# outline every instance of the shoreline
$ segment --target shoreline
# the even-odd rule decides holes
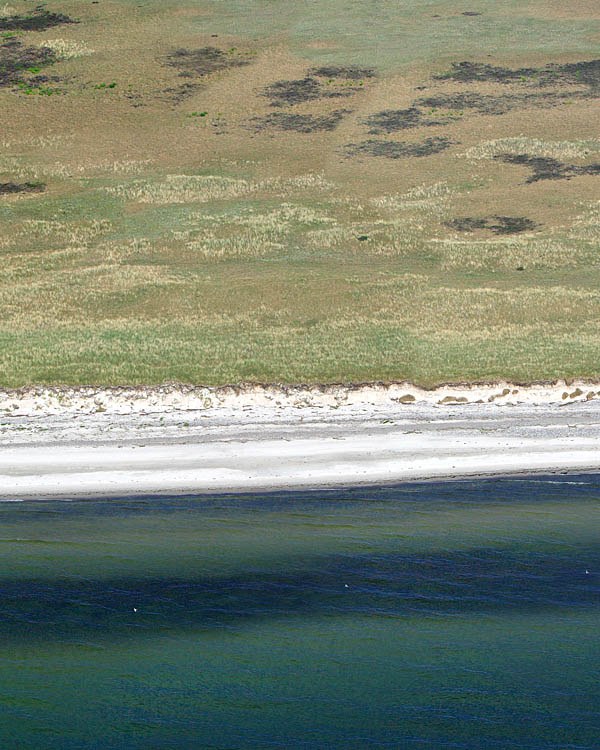
[[[122,414],[169,410],[209,410],[226,408],[277,407],[330,407],[384,404],[397,405],[425,404],[443,406],[492,403],[499,405],[527,404],[531,405],[566,404],[600,400],[600,381],[582,378],[549,380],[525,383],[501,379],[495,381],[444,383],[430,387],[416,385],[408,381],[318,384],[243,383],[236,385],[210,386],[169,383],[152,386],[28,386],[16,389],[0,388],[0,416],[32,416],[64,413],[70,411],[80,414],[108,412]]]
[[[586,482],[571,482],[568,478],[579,477],[586,477],[600,474],[600,465],[588,468],[581,468],[549,470],[534,470],[524,469],[519,471],[479,473],[429,477],[422,477],[358,482],[351,484],[333,482],[317,486],[309,485],[284,486],[277,488],[272,486],[247,488],[219,489],[204,489],[194,492],[179,490],[125,493],[104,492],[39,495],[35,494],[22,495],[12,499],[0,492],[0,503],[43,502],[80,502],[101,500],[140,501],[179,499],[208,499],[218,497],[240,497],[258,495],[272,495],[283,496],[287,495],[325,492],[326,493],[410,486],[412,484],[429,485],[458,483],[483,480],[526,481],[536,482],[547,478],[544,483],[563,484],[581,484]],[[551,481],[555,477],[564,477],[564,481]]]
[[[402,402],[389,398],[374,399],[372,390],[365,400],[332,404],[224,403],[214,408],[184,409],[181,404],[149,411],[147,399],[125,403],[118,400],[109,408],[92,411],[93,396],[85,409],[32,408],[31,402],[13,410],[10,419],[0,418],[0,500],[60,498],[190,495],[381,486],[407,482],[444,481],[540,474],[589,473],[600,471],[600,399],[572,398],[564,409],[565,402],[501,405],[496,402]]]

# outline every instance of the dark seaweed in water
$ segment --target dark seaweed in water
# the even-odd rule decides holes
[[[0,183],[0,194],[32,193],[43,192],[45,189],[45,184],[40,182],[36,183],[28,183],[19,184],[11,182]]]
[[[486,229],[492,231],[498,235],[508,235],[520,233],[526,231],[532,231],[540,225],[525,217],[514,217],[493,215],[495,216],[485,218],[465,217],[459,217],[445,223],[446,226],[459,231],[470,232],[480,229]]]
[[[260,117],[252,118],[249,122],[250,129],[257,131],[268,129],[275,129],[285,131],[293,131],[303,133],[309,133],[321,131],[333,131],[339,124],[345,115],[350,114],[352,110],[341,109],[343,110],[336,110],[326,115],[320,116],[309,114],[298,114],[274,113],[261,118]]]
[[[534,157],[527,154],[511,154],[507,153],[495,156],[494,159],[505,163],[528,167],[534,173],[527,178],[526,183],[531,183],[543,180],[570,179],[571,177],[585,175],[600,175],[600,164],[582,165],[568,165],[551,158],[539,157]]]
[[[406,157],[422,157],[438,153],[450,147],[454,143],[446,138],[439,137],[435,138],[428,138],[421,142],[413,143],[378,140],[371,139],[357,144],[347,144],[346,151],[350,156],[359,155],[363,155],[375,157],[384,157],[392,159],[396,159]]]
[[[6,87],[11,86],[24,80],[24,73],[30,72],[34,69],[54,64],[57,59],[53,51],[48,48],[25,47],[16,38],[9,38],[0,47],[0,87]]]
[[[341,66],[331,65],[311,69],[310,74],[314,76],[333,79],[337,78],[341,79],[358,80],[366,78],[372,78],[376,75],[373,68],[362,68],[355,66]]]
[[[427,116],[418,108],[413,106],[407,109],[393,110],[384,110],[370,116],[363,122],[370,127],[368,133],[373,134],[389,133],[417,127],[443,125],[448,123],[448,119],[433,119]]]
[[[46,10],[41,6],[37,6],[31,14],[0,17],[0,31],[42,31],[55,26],[63,24],[79,23],[80,22],[60,13],[53,13]]]
[[[449,73],[433,76],[437,80],[452,80],[462,82],[489,81],[507,84],[520,81],[530,83],[538,86],[559,85],[572,85],[583,84],[592,89],[600,89],[600,59],[595,60],[564,64],[552,64],[539,68],[527,67],[514,69],[495,66],[484,63],[465,61],[457,63],[452,63],[452,69]]]
[[[244,57],[234,56],[215,47],[210,46],[194,50],[179,49],[166,57],[166,65],[176,68],[180,71],[179,75],[186,77],[203,76],[222,70],[247,65],[250,61]]]

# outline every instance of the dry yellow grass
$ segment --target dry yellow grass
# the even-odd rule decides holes
[[[464,155],[468,158],[474,160],[490,158],[502,153],[521,154],[528,154],[535,157],[546,157],[556,159],[581,159],[600,152],[600,140],[578,140],[552,141],[529,137],[521,136],[512,138],[502,138],[483,142],[467,150]]]
[[[250,17],[240,5],[238,23],[223,24],[212,3],[87,4],[64,0],[51,9],[81,21],[16,36],[20,45],[53,50],[58,61],[43,72],[59,78],[44,97],[17,87],[0,87],[0,183],[44,182],[44,192],[0,193],[0,384],[17,385],[32,382],[154,382],[173,379],[212,383],[245,380],[357,380],[407,377],[423,382],[504,376],[524,379],[599,374],[600,320],[598,245],[600,238],[599,176],[589,173],[527,183],[532,168],[494,159],[509,154],[555,160],[567,168],[600,162],[594,96],[576,94],[582,85],[565,83],[559,93],[575,91],[572,105],[564,97],[551,107],[528,103],[526,97],[540,92],[532,81],[468,83],[433,79],[457,60],[460,35],[447,37],[444,58],[431,61],[431,19],[418,3],[402,19],[409,46],[401,52],[386,38],[372,39],[364,22],[361,35],[344,37],[343,28],[362,8],[343,9],[335,1],[321,10],[334,24],[323,38],[286,36],[273,15]],[[544,66],[594,58],[594,48],[561,20],[542,45],[531,30],[530,43],[488,59],[483,45],[498,46],[493,19],[505,24],[507,8],[500,3],[468,55],[499,67]],[[217,47],[219,67],[202,75],[168,64],[177,49],[200,50]],[[307,81],[312,94],[294,103],[271,102],[268,87],[281,81]],[[373,133],[372,117],[383,112],[411,112],[430,122]],[[318,77],[311,69],[332,62],[374,69],[363,79]],[[479,109],[424,106],[420,98],[465,94],[479,97]],[[348,148],[369,140],[404,145],[389,158]],[[532,221],[513,234],[503,234],[499,216]],[[35,6],[27,1],[22,7],[0,6],[2,18]],[[501,101],[505,114],[491,114],[486,103]],[[433,154],[409,155],[430,144]],[[295,18],[302,10],[291,4],[285,11]]]

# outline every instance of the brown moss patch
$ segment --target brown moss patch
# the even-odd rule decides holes
[[[412,157],[421,157],[436,154],[449,148],[454,143],[446,138],[439,137],[426,139],[420,142],[401,142],[370,139],[356,144],[346,144],[346,153],[350,156],[382,157],[392,159]]]
[[[540,225],[525,217],[496,216],[479,218],[475,217],[458,217],[443,223],[447,226],[452,229],[464,232],[472,232],[476,230],[489,230],[498,235],[508,235],[515,234],[536,229]]]
[[[33,183],[29,182],[20,184],[12,182],[8,182],[4,183],[0,183],[0,195],[5,195],[21,193],[37,193],[45,191],[45,184],[40,182]]]
[[[576,85],[583,84],[593,89],[600,89],[600,58],[595,60],[563,64],[551,64],[537,68],[533,67],[507,68],[482,63],[467,61],[452,63],[451,70],[444,74],[433,76],[437,80],[451,80],[466,83],[484,81],[508,84],[516,82],[528,82],[537,87],[563,85]]]
[[[257,132],[270,129],[303,133],[309,133],[335,130],[345,115],[350,114],[352,110],[340,109],[325,115],[276,113],[261,117],[251,118],[248,122],[248,128]]]
[[[543,180],[571,179],[572,177],[584,175],[600,175],[600,163],[588,165],[567,165],[555,159],[543,157],[534,157],[527,154],[507,154],[499,154],[494,157],[495,160],[510,164],[527,167],[533,172],[526,180],[525,183],[532,183]]]
[[[79,22],[62,13],[55,13],[45,10],[42,6],[38,6],[32,13],[26,14],[17,14],[4,17],[0,17],[0,31],[42,31],[55,26],[65,24],[79,23]]]
[[[374,77],[373,70],[348,66],[326,66],[311,69],[310,74],[301,79],[283,80],[277,81],[263,88],[259,93],[270,100],[270,105],[275,107],[292,106],[306,102],[321,99],[343,98],[351,96],[359,92],[364,85],[364,80]]]
[[[14,38],[8,38],[0,47],[0,87],[10,87],[31,79],[31,74],[37,73],[41,67],[52,65],[58,60],[51,49],[43,47],[39,48],[31,47],[25,47],[21,42]]]
[[[178,49],[166,57],[165,64],[178,69],[180,77],[203,77],[222,70],[248,65],[250,61],[247,57],[234,54],[235,51],[224,51],[215,47],[209,46],[197,49]]]

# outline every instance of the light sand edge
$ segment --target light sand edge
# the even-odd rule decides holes
[[[83,413],[108,412],[118,414],[146,413],[159,411],[182,410],[186,411],[257,407],[332,407],[360,405],[411,404],[448,405],[493,403],[498,405],[533,404],[563,404],[600,399],[600,382],[582,379],[562,380],[524,384],[502,380],[491,383],[467,383],[445,384],[429,389],[406,382],[316,385],[256,384],[229,385],[217,387],[170,384],[155,386],[117,386],[111,387],[89,386],[74,387],[60,386],[36,386],[17,389],[0,389],[0,414],[26,416],[35,416],[68,412]]]
[[[416,480],[450,479],[459,477],[600,470],[600,400],[591,400],[561,408],[561,404],[498,406],[493,402],[448,405],[394,402],[284,407],[275,405],[200,409],[183,413],[177,409],[124,414],[64,412],[0,419],[0,498],[112,496],[273,490],[354,486]]]

